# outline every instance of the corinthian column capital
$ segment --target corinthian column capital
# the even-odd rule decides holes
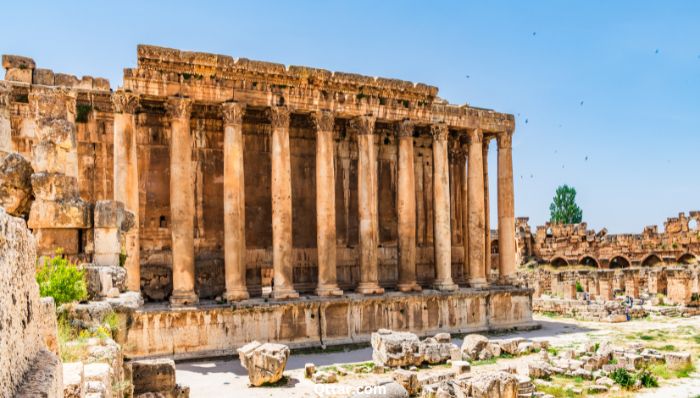
[[[371,115],[366,115],[362,116],[358,116],[353,118],[349,120],[348,128],[353,131],[358,135],[369,135],[374,134],[374,130],[376,118]]]
[[[448,137],[449,131],[448,126],[443,122],[431,125],[431,133],[435,141],[446,141]]]
[[[467,135],[470,143],[474,143],[475,144],[481,143],[483,140],[483,134],[482,130],[477,128],[478,129],[474,129],[468,130]]]
[[[243,117],[245,110],[245,105],[237,102],[226,102],[222,104],[222,110],[224,125],[241,125]]]
[[[316,111],[311,113],[311,120],[317,132],[320,131],[333,131],[334,123],[334,116],[332,112],[328,110],[322,110],[320,111]]]
[[[174,119],[189,118],[192,110],[193,100],[188,98],[178,97],[169,97],[165,103],[165,108],[169,116]]]
[[[415,126],[414,122],[409,119],[404,119],[404,120],[400,122],[398,129],[398,137],[401,138],[409,138],[413,137],[414,130]]]
[[[278,128],[283,127],[287,128],[289,126],[291,111],[287,106],[274,106],[266,109],[266,115],[270,122],[273,128]]]
[[[112,100],[113,108],[115,113],[121,113],[134,114],[139,104],[139,97],[135,94],[119,90],[112,95]]]
[[[512,147],[512,138],[513,132],[511,131],[508,131],[498,134],[497,139],[498,147],[499,149],[503,149]]]

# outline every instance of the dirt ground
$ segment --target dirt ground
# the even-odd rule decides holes
[[[190,386],[191,398],[236,397],[258,397],[275,398],[344,396],[336,393],[341,389],[369,385],[391,378],[389,373],[341,377],[338,383],[326,385],[336,389],[335,394],[330,391],[320,391],[316,384],[304,378],[304,364],[313,362],[318,368],[331,365],[371,361],[371,348],[367,347],[343,352],[293,354],[289,359],[285,373],[288,382],[284,386],[249,388],[246,370],[240,364],[237,358],[220,359],[177,363],[177,382]],[[616,324],[580,321],[566,318],[554,318],[536,315],[535,319],[543,326],[537,330],[487,336],[493,338],[522,337],[537,340],[548,340],[552,346],[561,349],[574,348],[587,341],[611,341],[622,345],[638,342],[652,348],[682,351],[693,351],[695,360],[698,364],[700,351],[700,317],[686,318],[657,317]],[[690,377],[681,379],[660,380],[660,388],[642,390],[636,393],[619,392],[608,395],[618,397],[633,397],[695,398],[700,395],[700,373],[693,373]],[[520,374],[527,374],[527,364],[534,359],[535,355],[499,360],[495,363],[472,366],[472,372],[477,373],[490,371],[508,366],[515,366]],[[445,366],[422,370],[427,372],[445,370]],[[461,340],[454,339],[455,344],[461,345]]]

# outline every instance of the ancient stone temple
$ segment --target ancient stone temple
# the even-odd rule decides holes
[[[173,308],[189,308],[207,299],[240,303],[227,309],[259,305],[258,296],[294,302],[300,295],[318,297],[317,304],[345,302],[345,307],[325,316],[347,320],[346,330],[333,330],[343,342],[387,322],[404,322],[392,328],[472,330],[530,324],[530,292],[510,285],[516,266],[512,155],[513,116],[466,105],[452,105],[439,98],[437,87],[396,80],[141,45],[138,49],[138,66],[124,70],[123,86],[113,92],[104,79],[72,76],[37,68],[29,57],[4,56],[6,75],[0,99],[0,143],[34,161],[45,139],[62,159],[60,170],[47,170],[67,187],[41,200],[51,202],[52,209],[35,226],[52,238],[38,252],[52,251],[57,242],[70,247],[70,253],[90,260],[95,254],[96,236],[86,203],[115,199],[134,215],[134,227],[126,231],[122,246],[129,290],[141,292],[147,301],[168,301]],[[350,316],[368,305],[378,314],[394,304],[397,312],[353,325]],[[488,187],[488,147],[497,144],[497,187]],[[491,224],[498,224],[498,272],[491,272]],[[498,190],[498,220],[489,220],[488,189]],[[313,317],[304,319],[307,332],[291,331],[288,340],[312,330],[308,322],[327,322]],[[132,327],[148,329],[149,313],[146,309]],[[64,128],[55,134],[40,134],[44,125]],[[406,322],[404,310],[416,311]],[[51,217],[65,221],[51,227]],[[379,300],[361,298],[378,294]]]

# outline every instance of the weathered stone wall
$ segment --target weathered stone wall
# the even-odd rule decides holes
[[[433,292],[418,294],[404,294],[394,293],[377,297],[350,296],[331,300],[315,298],[281,303],[267,303],[262,300],[250,300],[244,304],[203,306],[195,309],[170,310],[166,308],[146,308],[124,315],[126,328],[120,339],[127,357],[162,356],[173,355],[177,358],[232,355],[237,348],[253,340],[286,344],[292,347],[315,347],[369,342],[371,333],[381,328],[403,331],[410,331],[419,335],[432,335],[439,332],[462,333],[517,328],[528,328],[537,325],[531,320],[531,291],[524,289],[504,288],[500,290],[462,290],[448,294]]]
[[[47,397],[61,397],[61,365],[56,356],[47,349],[43,331],[46,321],[42,316],[44,312],[39,296],[39,290],[35,280],[36,246],[35,238],[27,228],[24,221],[7,215],[4,209],[0,209],[0,292],[0,332],[0,397],[25,396],[40,392]]]
[[[603,268],[623,268],[633,266],[651,266],[676,263],[685,264],[697,263],[700,258],[700,211],[691,211],[688,216],[681,212],[678,217],[668,218],[664,225],[664,232],[659,232],[657,226],[647,226],[641,234],[608,234],[606,229],[597,232],[587,228],[587,223],[573,224],[556,224],[548,223],[537,227],[536,234],[532,234],[526,218],[519,219],[516,227],[520,264],[535,260],[542,263],[550,263],[557,266],[581,264]]]

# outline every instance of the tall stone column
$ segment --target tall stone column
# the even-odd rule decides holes
[[[450,200],[447,142],[449,134],[448,126],[443,123],[431,125],[431,132],[433,136],[433,193],[434,219],[434,257],[436,272],[434,287],[439,290],[448,291],[456,290],[457,286],[452,280],[451,271],[451,241],[450,218]]]
[[[498,146],[498,214],[499,244],[499,270],[500,278],[505,282],[511,282],[516,272],[516,254],[515,231],[514,202],[513,170],[512,163],[512,132],[500,133],[497,138]]]
[[[126,209],[134,214],[134,226],[125,235],[125,244],[126,258],[124,266],[127,272],[127,289],[131,291],[140,292],[140,286],[139,197],[138,157],[137,134],[136,130],[135,113],[138,106],[138,95],[120,90],[113,94],[112,98],[114,113],[113,164],[113,177],[114,181],[113,194],[114,200],[123,203]]]
[[[194,185],[192,169],[192,140],[190,130],[190,117],[193,100],[180,97],[172,97],[167,100],[165,106],[171,121],[170,153],[170,206],[171,218],[173,291],[170,301],[172,306],[181,306],[195,304],[199,301],[195,292],[194,233]]]
[[[224,243],[225,267],[225,281],[226,291],[224,295],[226,300],[230,302],[244,300],[249,298],[246,282],[246,267],[245,208],[244,162],[243,158],[244,150],[244,145],[242,129],[242,120],[246,105],[235,102],[222,103],[224,126]]]
[[[488,281],[491,269],[491,240],[490,217],[490,204],[488,163],[489,139],[485,137],[484,138],[482,145],[483,171],[484,175],[483,179],[484,183],[484,230],[485,234],[484,249],[484,258],[485,276]]]
[[[10,101],[11,87],[4,82],[0,82],[0,155],[12,152],[10,108]]]
[[[469,210],[468,205],[469,201],[468,180],[468,169],[467,165],[468,153],[468,143],[461,144],[462,154],[462,159],[460,163],[462,200],[461,205],[462,216],[463,242],[463,267],[464,281],[468,283],[471,274],[469,264]]]
[[[311,118],[316,128],[316,193],[317,227],[318,279],[316,294],[320,296],[341,296],[343,291],[338,288],[337,281],[336,256],[336,225],[335,202],[335,180],[333,135],[334,117],[332,113],[326,110],[312,113]]]
[[[299,297],[293,286],[292,231],[291,160],[289,138],[289,132],[290,110],[284,106],[276,106],[268,109],[268,114],[271,124],[272,131],[271,136],[271,167],[272,173],[271,184],[272,206],[273,273],[273,288],[272,297],[276,299],[287,299]]]
[[[356,132],[358,145],[358,202],[360,258],[360,282],[357,287],[357,292],[363,294],[382,294],[385,290],[378,285],[378,194],[377,157],[374,132],[375,117],[367,115],[353,118],[349,123],[349,128]]]
[[[399,281],[397,287],[401,292],[420,291],[421,289],[416,280],[416,203],[413,138],[414,124],[409,120],[405,120],[399,125],[398,136],[398,201],[397,205],[398,223],[398,239]]]
[[[471,287],[484,287],[486,284],[486,279],[484,263],[484,252],[485,246],[484,242],[485,234],[484,194],[483,151],[482,146],[483,134],[480,129],[475,129],[468,132],[469,145],[468,158],[468,228],[469,237],[468,255],[470,275],[469,279]]]

